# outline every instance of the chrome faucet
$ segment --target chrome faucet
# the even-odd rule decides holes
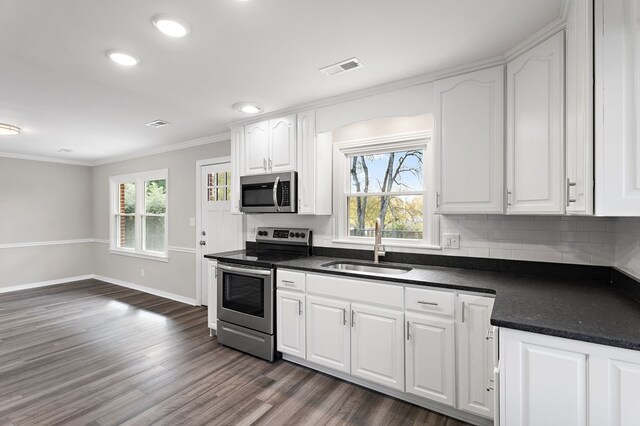
[[[384,247],[382,244],[381,227],[381,222],[380,218],[377,218],[375,223],[374,240],[374,263],[379,263],[379,256],[385,256],[385,252]]]

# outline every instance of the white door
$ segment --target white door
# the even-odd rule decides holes
[[[504,67],[500,66],[437,81],[434,84],[435,111],[434,136],[436,151],[436,195],[437,211],[441,213],[502,213],[504,209],[503,202],[503,156],[504,146],[503,123],[504,97],[503,93]]]
[[[588,352],[582,351],[578,347],[572,348],[572,342],[563,345],[558,338],[514,331],[502,328],[500,332],[501,360],[502,368],[500,372],[503,385],[500,389],[502,409],[505,415],[500,424],[510,425],[546,426],[550,425],[587,426],[588,397]]]
[[[307,305],[307,321],[306,325],[307,347],[307,360],[345,373],[350,373],[350,303],[338,300],[307,295],[306,299]]]
[[[565,209],[564,136],[564,32],[560,32],[508,63],[507,70],[507,210],[509,214],[563,214]]]
[[[304,293],[292,292],[285,291],[277,289],[277,335],[277,350],[284,353],[296,356],[304,359],[306,355],[305,347],[306,343],[305,338],[305,297]]]
[[[351,322],[352,329],[351,338],[351,374],[355,376],[399,390],[404,392],[404,376],[403,335],[404,327],[402,311],[387,309],[352,303]]]
[[[251,175],[268,173],[269,145],[269,121],[250,124],[245,126],[244,149],[244,171],[243,175]]]
[[[495,393],[494,386],[488,382],[494,379],[494,346],[489,331],[491,314],[494,302],[493,298],[460,294],[458,303],[459,323],[457,340],[458,344],[458,383],[459,395],[458,408],[490,418],[494,417],[494,399]]]
[[[270,155],[268,162],[268,167],[269,173],[276,173],[296,170],[296,147],[297,143],[296,134],[296,114],[276,119],[269,120],[269,133]]]
[[[407,322],[406,349],[406,391],[413,394],[452,406],[455,404],[455,320],[406,312],[405,317]]]
[[[232,214],[230,197],[232,184],[230,162],[220,164],[201,166],[201,219],[199,235],[203,254],[220,252],[241,249],[243,244],[242,225],[242,216]],[[208,259],[201,257],[201,272],[202,304],[208,304],[209,288],[207,277],[208,273]]]

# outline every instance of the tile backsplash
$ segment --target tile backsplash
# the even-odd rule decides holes
[[[426,250],[420,251],[429,254],[482,257],[579,264],[614,265],[616,261],[616,232],[620,226],[620,219],[606,218],[565,216],[561,217],[535,216],[465,215],[441,216],[440,233],[460,233],[460,249]],[[345,247],[332,243],[334,222],[332,217],[297,216],[283,215],[249,215],[247,219],[247,239],[253,240],[256,226],[274,226],[307,227],[314,230],[314,245],[329,247]],[[640,253],[637,242],[640,234],[640,220],[635,221],[635,230],[637,230],[634,260],[628,260],[629,265],[634,264],[637,272]],[[397,251],[410,251],[407,249]]]
[[[615,265],[620,268],[639,279],[640,279],[640,218],[617,218],[615,221],[615,239],[616,243],[615,256]]]

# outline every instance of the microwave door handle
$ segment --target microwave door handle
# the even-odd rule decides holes
[[[277,196],[278,186],[280,181],[280,177],[276,177],[275,182],[273,188],[273,202],[277,212],[280,212],[280,207],[277,200]]]

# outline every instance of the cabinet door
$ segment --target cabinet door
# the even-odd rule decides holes
[[[406,391],[410,393],[449,405],[454,407],[455,401],[455,347],[454,334],[455,324],[454,320],[420,314],[416,314],[407,312],[405,316],[407,321],[406,348]]]
[[[640,13],[640,5],[637,0],[597,0],[596,5],[596,36],[595,40],[596,76],[595,107],[596,117],[596,214],[610,216],[640,216],[640,80],[637,76],[640,72],[640,26],[637,19]]]
[[[494,346],[491,338],[490,327],[490,319],[494,301],[493,298],[460,294],[458,302],[458,366],[458,384],[459,394],[458,408],[490,418],[494,416],[494,405],[495,391],[489,382],[494,379]]]
[[[270,155],[268,159],[268,165],[269,173],[276,173],[296,170],[296,149],[297,145],[296,132],[296,114],[276,119],[269,120],[269,133]]]
[[[502,328],[500,334],[501,360],[502,368],[500,372],[502,379],[501,394],[504,417],[500,419],[500,423],[506,425],[587,425],[588,395],[587,386],[588,370],[587,372],[588,353],[580,349],[580,342],[571,342],[561,343],[562,339],[511,330]]]
[[[569,1],[566,35],[566,128],[566,202],[566,213],[571,214],[589,215],[593,214],[594,201],[593,158],[594,153],[593,144],[593,100],[594,96],[593,85],[593,1]]]
[[[507,68],[507,198],[508,214],[563,214],[565,208],[564,189],[566,184],[564,169],[564,77],[563,58],[564,32],[560,32],[508,63]]]
[[[358,377],[399,390],[404,392],[404,378],[403,333],[404,329],[403,318],[403,312],[353,303],[351,307],[351,324],[352,328],[351,337],[352,344],[351,359],[351,374]]]
[[[244,175],[262,174],[268,172],[269,146],[269,121],[250,124],[245,126],[244,151]]]
[[[307,305],[307,320],[306,324],[307,346],[307,360],[345,373],[350,373],[350,303],[343,301],[307,295],[306,299]]]
[[[503,204],[503,172],[504,168],[503,159],[504,144],[503,121],[504,95],[503,91],[504,67],[497,67],[437,81],[434,86],[435,110],[434,135],[436,151],[436,197],[437,211],[441,213],[502,213],[504,209]]]
[[[230,210],[232,214],[243,214],[240,210],[240,175],[243,168],[244,159],[242,155],[242,150],[244,142],[244,127],[240,126],[231,129],[231,189]]]
[[[298,214],[315,214],[315,207],[316,167],[315,162],[316,143],[315,124],[315,110],[297,114],[297,129],[299,142],[298,147]]]
[[[305,297],[304,293],[290,292],[277,290],[277,309],[276,313],[277,323],[277,350],[281,352],[299,357],[304,359],[306,354],[305,349]]]
[[[208,320],[209,328],[213,330],[217,330],[217,261],[213,260],[209,260],[208,277],[208,307],[207,305],[208,313]]]

